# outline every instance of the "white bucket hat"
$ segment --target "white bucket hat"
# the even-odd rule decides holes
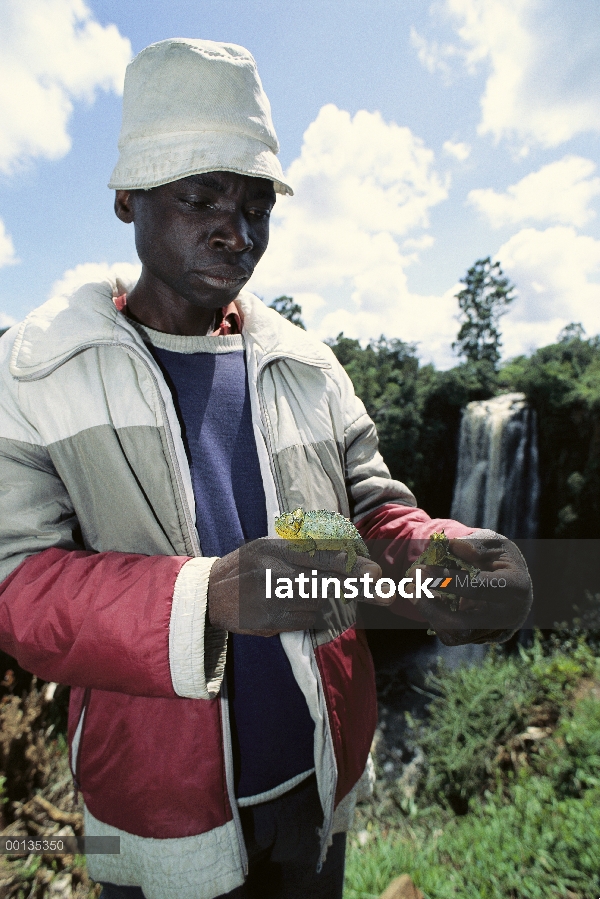
[[[118,144],[120,155],[108,186],[112,189],[147,189],[175,181],[190,175],[213,171],[228,171],[272,180],[277,193],[293,195],[292,189],[283,179],[283,172],[277,156],[279,145],[272,121],[269,101],[262,87],[254,57],[242,46],[201,40],[169,39],[151,45],[138,54],[128,66],[125,77],[122,125]]]

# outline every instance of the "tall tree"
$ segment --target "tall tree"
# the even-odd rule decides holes
[[[460,316],[461,324],[453,349],[461,356],[465,357],[468,362],[489,364],[495,371],[500,357],[501,337],[499,327],[499,319],[507,311],[507,307],[514,299],[514,285],[504,276],[499,262],[492,263],[490,257],[476,261],[461,281],[465,286],[456,296],[461,312]]]

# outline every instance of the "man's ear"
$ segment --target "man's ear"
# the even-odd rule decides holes
[[[114,210],[118,218],[125,223],[130,223],[134,221],[133,200],[133,191],[125,190],[117,190],[115,193]]]

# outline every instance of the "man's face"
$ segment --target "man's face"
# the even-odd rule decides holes
[[[267,248],[269,233],[269,217],[275,202],[275,192],[271,180],[224,172],[213,172],[191,176],[150,190],[116,191],[115,211],[122,221],[134,221],[136,246],[146,277],[158,293],[172,301],[182,298],[192,305],[205,309],[215,309],[230,303],[250,278],[256,265]]]

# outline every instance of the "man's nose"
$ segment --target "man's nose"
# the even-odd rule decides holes
[[[219,250],[227,249],[231,252],[238,253],[253,249],[253,242],[250,237],[248,224],[243,214],[231,212],[233,213],[223,216],[215,226],[209,238],[209,244],[212,249]]]

